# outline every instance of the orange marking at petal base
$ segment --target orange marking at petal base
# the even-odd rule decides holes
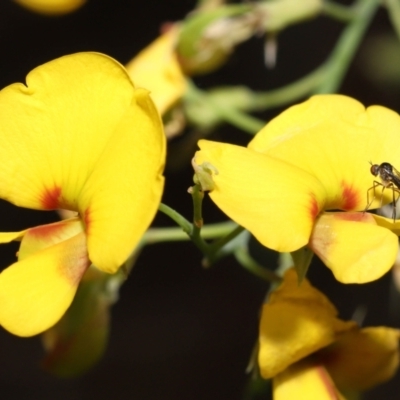
[[[90,221],[90,210],[89,208],[85,210],[83,217],[84,224],[85,226],[85,231],[87,235],[89,231]]]
[[[58,208],[62,208],[60,206],[61,187],[55,187],[52,189],[47,189],[42,197],[41,202],[43,206],[44,209],[49,210],[53,210]]]
[[[351,210],[355,209],[359,201],[358,200],[358,194],[356,190],[352,187],[343,182],[342,183],[342,204],[340,208],[347,211],[347,210]]]
[[[52,223],[54,224],[50,224],[42,225],[32,228],[29,229],[29,235],[33,236],[34,237],[45,238],[50,236],[57,235],[58,232],[64,230],[64,224],[56,223]]]
[[[312,220],[314,221],[318,215],[320,211],[319,206],[317,200],[313,197],[312,196],[309,209]]]

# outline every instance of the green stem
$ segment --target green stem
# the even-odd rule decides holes
[[[355,6],[356,17],[352,21],[344,30],[337,43],[326,64],[327,70],[326,78],[314,93],[335,93],[342,82],[345,74],[355,54],[357,48],[378,7],[379,7],[380,0],[359,0]]]
[[[272,271],[265,268],[259,264],[251,257],[246,248],[241,246],[234,250],[234,255],[237,261],[246,269],[253,274],[261,278],[270,283],[273,282],[280,282],[283,280]]]
[[[385,0],[385,4],[388,10],[390,19],[394,29],[400,41],[400,4],[399,0]]]
[[[191,236],[192,234],[193,229],[193,225],[185,218],[180,214],[179,213],[168,206],[162,203],[161,202],[158,209],[170,218],[180,226],[187,235]]]
[[[145,244],[154,244],[159,242],[176,241],[188,241],[192,239],[187,233],[183,232],[181,228],[175,227],[168,227],[166,228],[151,228],[147,230],[142,239]],[[201,234],[204,239],[217,239],[230,234],[232,230],[236,228],[237,224],[231,221],[224,222],[206,225],[202,227]]]
[[[208,250],[209,257],[212,257],[212,254],[216,254],[219,250],[236,237],[245,230],[244,229],[244,228],[240,226],[236,226],[234,229],[225,236],[217,240],[209,246],[209,252]]]
[[[265,121],[259,119],[245,113],[235,107],[224,106],[220,103],[213,100],[212,96],[209,95],[207,91],[204,91],[198,88],[193,82],[189,82],[185,97],[190,101],[197,101],[205,104],[212,109],[214,113],[218,115],[219,119],[230,123],[248,133],[253,134],[257,132],[265,125]]]
[[[347,22],[351,21],[356,15],[354,10],[353,7],[344,6],[332,1],[325,0],[323,3],[323,11],[327,16],[331,17],[340,21]]]
[[[193,201],[193,215],[194,229],[197,230],[201,231],[200,230],[203,225],[202,210],[202,204],[204,197],[204,193],[199,184],[195,184],[191,189],[191,193]]]
[[[196,245],[203,253],[203,254],[207,254],[209,245],[205,242],[201,235],[201,229],[203,225],[202,210],[202,202],[204,197],[204,193],[201,188],[200,184],[195,184],[191,189],[191,193],[193,201],[193,228],[192,232],[191,237],[193,241]]]
[[[309,94],[325,80],[327,69],[325,65],[323,65],[304,77],[284,87],[263,93],[259,92],[253,94],[252,110],[264,110],[269,108],[278,107],[282,105],[288,104]]]

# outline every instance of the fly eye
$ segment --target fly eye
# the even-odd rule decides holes
[[[372,175],[377,176],[378,176],[380,170],[380,166],[376,164],[375,164],[371,166],[370,171]]]

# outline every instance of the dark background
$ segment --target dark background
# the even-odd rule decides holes
[[[244,372],[257,337],[259,309],[268,288],[266,283],[251,275],[230,259],[225,259],[207,271],[201,268],[201,255],[190,242],[154,245],[145,249],[128,280],[122,289],[120,301],[113,307],[112,328],[109,347],[102,361],[91,371],[81,378],[66,380],[55,378],[39,368],[38,363],[43,356],[40,339],[19,339],[0,329],[0,399],[97,399],[180,400],[241,400],[248,378]],[[105,53],[125,63],[157,36],[162,22],[181,20],[195,5],[195,0],[148,0],[144,1],[122,0],[88,0],[87,5],[71,15],[53,18],[33,14],[8,1],[0,2],[0,88],[20,80],[33,68],[56,57],[80,51],[96,51]],[[223,69],[209,76],[197,79],[197,83],[204,88],[214,84],[245,83],[254,89],[265,90],[283,85],[301,77],[326,59],[343,27],[340,23],[322,17],[288,29],[279,36],[278,66],[273,70],[266,70],[263,64],[262,39],[254,39],[241,46]],[[400,313],[393,300],[390,275],[369,285],[339,285],[326,267],[317,263],[311,267],[310,279],[326,293],[338,307],[343,318],[350,318],[359,305],[367,309],[365,325],[400,325]],[[400,89],[385,90],[369,81],[357,56],[340,91],[357,98],[365,104],[381,104],[400,111]],[[167,185],[163,201],[191,219],[191,200],[187,190],[193,180],[189,164],[182,170],[166,170]],[[0,202],[0,229],[5,231],[22,229],[58,219],[55,214],[23,210]],[[384,398],[388,400],[399,398],[400,381],[399,377],[366,395],[366,399]],[[386,14],[382,9],[377,15],[368,33],[368,37],[392,31]],[[232,142],[246,143],[250,138],[231,127],[224,127],[218,133],[218,138]],[[13,262],[17,246],[12,244],[0,247],[0,266],[4,267]],[[222,216],[206,199],[205,206],[205,222],[223,220]],[[172,225],[165,216],[157,216],[155,226]],[[277,114],[278,109],[261,116],[266,120]],[[178,138],[171,145],[171,151],[180,144]]]

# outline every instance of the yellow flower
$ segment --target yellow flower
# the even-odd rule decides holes
[[[282,285],[270,295],[267,303],[263,305],[259,336],[259,363],[261,375],[265,378],[273,378],[274,400],[299,399],[343,399],[341,391],[359,391],[367,389],[391,378],[395,373],[399,363],[398,349],[400,334],[399,330],[383,327],[377,327],[360,329],[351,321],[346,322],[337,318],[337,312],[335,308],[324,295],[304,280],[299,287],[296,271],[291,269],[286,272]]]
[[[179,33],[180,29],[177,25],[172,26],[128,63],[126,67],[136,86],[145,88],[150,90],[152,98],[161,114],[163,114],[182,97],[186,89],[186,79],[178,62],[175,50],[175,46]]]
[[[51,61],[31,71],[27,77],[27,86],[19,83],[7,87],[0,92],[0,133],[2,138],[0,180],[0,197],[18,206],[41,210],[68,209],[78,213],[75,218],[14,233],[0,233],[0,242],[22,239],[17,262],[0,273],[0,325],[11,332],[23,336],[33,335],[45,330],[57,322],[71,303],[82,275],[91,263],[104,272],[113,273],[123,264],[153,219],[161,197],[164,181],[162,174],[165,156],[165,141],[159,116],[146,90],[135,88],[123,67],[114,60],[104,55],[95,53],[78,53]]]
[[[87,0],[14,0],[14,1],[30,10],[41,14],[50,15],[60,15],[69,13],[74,11],[83,5]]]
[[[277,251],[292,252],[308,244],[332,271],[337,279],[344,283],[364,283],[378,278],[390,269],[394,262],[398,247],[398,237],[386,227],[398,230],[398,226],[387,219],[357,212],[365,209],[367,202],[367,191],[372,185],[374,178],[370,172],[369,160],[377,164],[387,162],[397,165],[400,161],[400,116],[394,112],[381,106],[373,106],[366,109],[358,102],[348,97],[337,95],[321,95],[288,109],[265,126],[249,144],[248,148],[203,140],[199,142],[200,151],[196,153],[195,161],[199,165],[205,162],[213,165],[220,173],[213,175],[215,189],[210,192],[210,197],[228,216],[250,231],[263,245]],[[391,202],[391,192],[389,188],[384,193],[383,204]],[[377,191],[378,196],[371,208],[380,206],[381,192]],[[344,210],[348,212],[330,213],[326,210]]]

